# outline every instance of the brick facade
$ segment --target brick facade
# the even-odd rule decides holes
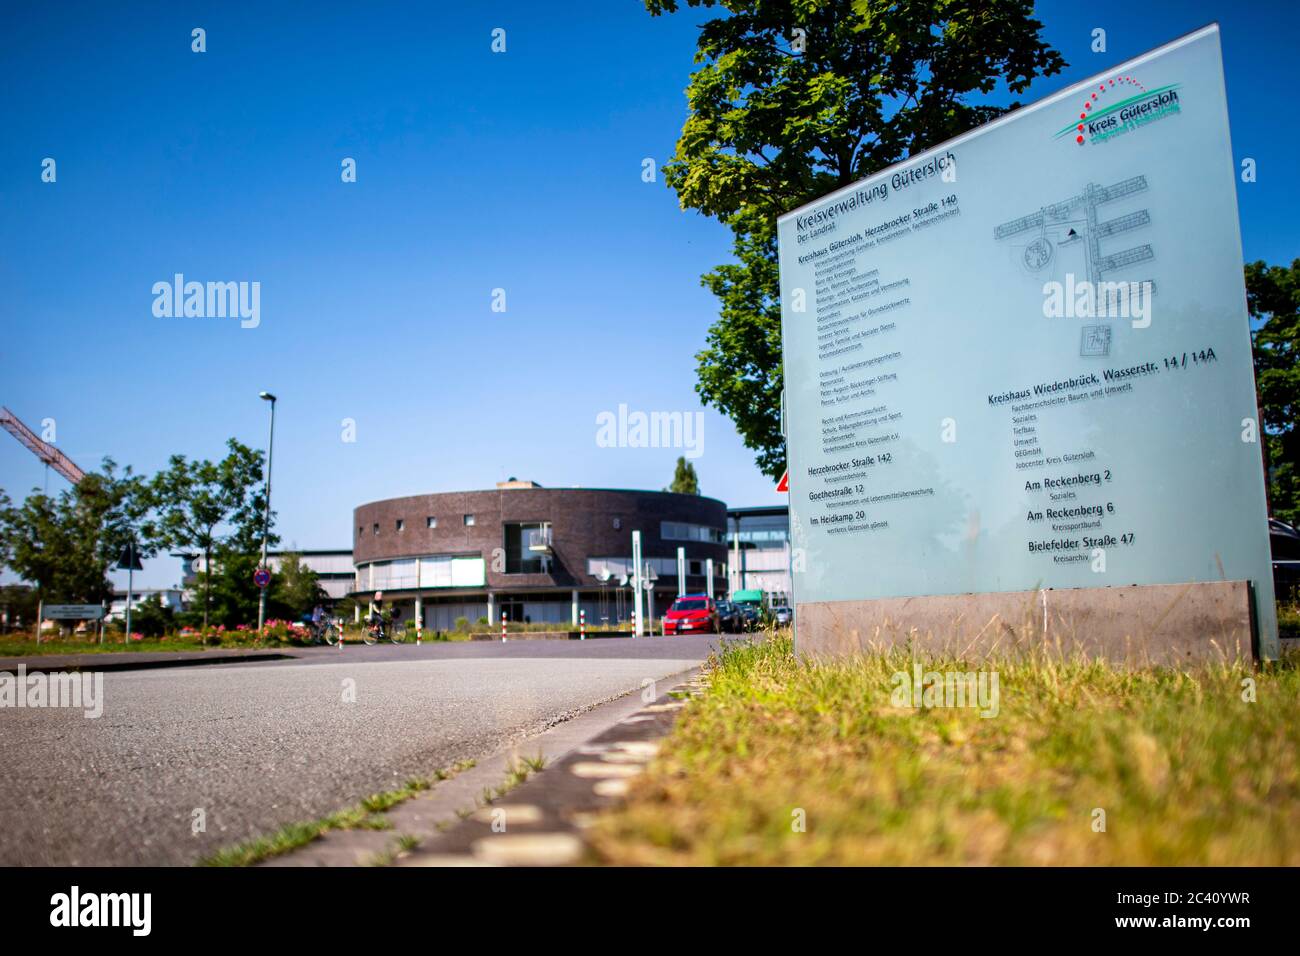
[[[661,521],[701,525],[725,531],[728,522],[725,503],[708,497],[661,492],[525,487],[420,495],[366,503],[353,511],[354,561],[358,567],[376,561],[430,555],[479,555],[486,561],[488,590],[524,591],[594,587],[601,583],[587,572],[587,558],[630,558],[632,530],[641,530],[643,557],[675,559],[678,546],[685,546],[688,560],[712,559],[719,570],[728,559],[726,543],[668,540],[661,538]],[[550,522],[554,553],[549,574],[509,574],[493,569],[494,549],[505,548],[503,524],[517,522]],[[703,576],[687,578],[689,590],[706,586]],[[475,516],[474,526],[465,526],[464,515]],[[429,517],[437,518],[437,528],[426,527]]]

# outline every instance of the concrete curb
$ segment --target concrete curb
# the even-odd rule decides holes
[[[409,852],[424,855],[423,847],[436,845],[443,836],[457,833],[487,806],[484,796],[502,786],[510,768],[525,758],[544,756],[548,767],[561,765],[609,733],[619,734],[629,720],[645,721],[639,715],[648,708],[642,694],[653,688],[659,702],[668,699],[654,687],[632,692],[603,703],[477,761],[474,766],[407,800],[382,815],[393,825],[387,830],[333,830],[296,851],[266,860],[259,866],[280,867],[311,866],[356,866],[397,861],[407,864],[408,853],[399,853],[399,837],[412,837],[421,841],[421,849]],[[699,672],[699,667],[692,667],[657,681],[658,686],[681,687]],[[552,776],[547,768],[505,797],[492,801],[492,808]],[[672,728],[669,720],[662,732]],[[478,861],[466,858],[472,866]]]
[[[563,866],[595,862],[582,833],[599,813],[622,802],[631,781],[658,752],[660,740],[671,731],[688,697],[702,692],[704,682],[698,667],[672,682],[669,691],[640,706],[509,793],[478,808],[461,823],[413,850],[398,854],[394,862],[401,866]]]
[[[291,660],[298,656],[285,651],[259,650],[215,650],[188,652],[133,652],[0,658],[0,672],[16,673],[20,665],[29,673],[50,673],[88,671],[95,672],[120,671],[258,661]]]
[[[579,630],[571,631],[537,632],[511,632],[507,634],[507,640],[512,641],[544,640],[563,641],[624,639],[633,639],[633,632],[611,632],[589,633],[583,638]],[[470,636],[470,641],[501,641],[501,634],[497,632],[473,632]]]

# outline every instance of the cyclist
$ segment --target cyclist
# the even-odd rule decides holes
[[[310,626],[316,642],[321,642],[324,638],[324,632],[326,624],[326,611],[318,601],[315,605],[311,613]]]
[[[366,624],[368,628],[374,630],[378,633],[385,623],[386,616],[383,607],[383,591],[377,591],[373,600],[371,610],[366,619]]]

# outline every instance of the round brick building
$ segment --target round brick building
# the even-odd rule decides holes
[[[632,613],[633,531],[641,532],[642,561],[653,581],[654,615],[657,620],[678,592],[678,548],[685,549],[686,592],[726,594],[727,586],[727,509],[723,502],[702,496],[631,490],[544,488],[531,482],[510,480],[490,490],[419,495],[365,503],[354,510],[355,598],[364,604],[382,590],[384,603],[398,610],[400,621],[421,616],[425,630],[450,630],[459,616],[496,625],[504,611],[511,620],[576,625],[580,608],[589,624],[630,622]]]

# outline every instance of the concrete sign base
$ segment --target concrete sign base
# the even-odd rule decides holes
[[[911,646],[921,653],[948,653],[968,659],[1040,651],[1066,656],[1083,655],[1131,665],[1174,665],[1256,658],[1276,659],[1278,647],[1257,648],[1249,582],[1243,581],[931,596],[798,604],[796,613],[798,653],[806,657],[831,658]]]

